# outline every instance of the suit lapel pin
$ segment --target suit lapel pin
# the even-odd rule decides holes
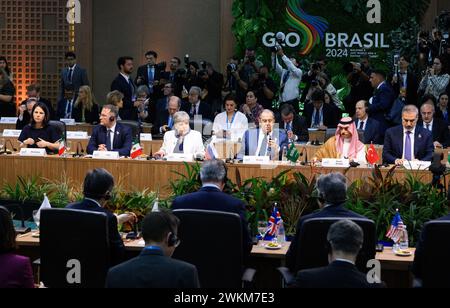
[[[419,133],[418,138],[421,139],[422,137],[421,133],[420,135]]]

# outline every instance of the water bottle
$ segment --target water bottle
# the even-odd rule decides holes
[[[400,247],[400,249],[405,250],[409,248],[408,231],[407,233],[406,226],[405,228],[402,232],[402,233],[399,245]]]
[[[285,232],[284,225],[282,220],[280,220],[280,223],[277,232],[277,243],[281,245],[283,245],[285,242]]]
[[[287,147],[285,146],[283,147],[282,156],[282,160],[283,162],[287,161]]]

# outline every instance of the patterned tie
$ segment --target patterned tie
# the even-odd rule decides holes
[[[154,75],[154,68],[153,66],[149,66],[148,71],[149,88],[151,94],[153,94]]]
[[[430,125],[428,122],[426,125],[426,129],[431,132]]]
[[[73,71],[73,69],[71,68],[69,68],[68,79],[70,83],[72,83]]]
[[[405,154],[404,156],[405,160],[410,161],[412,160],[412,154],[411,137],[411,132],[409,131],[406,132],[405,150]]]
[[[268,140],[267,137],[267,135],[265,135],[262,142],[260,150],[258,156],[266,156]]]
[[[364,130],[364,123],[362,120],[359,125],[359,130]]]
[[[173,120],[172,116],[169,117],[168,126],[171,130],[173,126]]]
[[[106,147],[108,151],[111,151],[112,149],[111,140],[111,136],[112,130],[110,129],[107,130],[106,146]]]

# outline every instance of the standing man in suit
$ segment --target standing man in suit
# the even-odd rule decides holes
[[[198,86],[192,86],[189,91],[189,98],[188,96],[189,103],[182,106],[182,110],[189,114],[191,119],[193,119],[197,116],[202,116],[202,120],[212,120],[212,113],[210,105],[200,100],[200,96],[202,91]]]
[[[274,129],[275,125],[275,115],[271,110],[265,109],[260,116],[259,128],[253,128],[244,133],[244,136],[240,151],[238,155],[238,159],[242,160],[244,156],[269,156],[271,160],[282,160],[282,150],[284,147],[288,148],[289,146],[287,135],[280,129]]]
[[[104,105],[100,115],[100,124],[95,127],[87,147],[87,153],[92,155],[94,151],[118,151],[120,156],[129,156],[132,146],[132,134],[131,129],[127,126],[117,123],[118,111],[117,107],[112,105]]]
[[[306,104],[304,110],[304,114],[306,118],[307,123],[309,128],[317,128],[321,130],[325,130],[328,128],[336,128],[340,119],[338,119],[339,116],[331,106],[330,104],[325,104],[325,93],[321,90],[315,90],[311,95],[311,99],[312,103]]]
[[[400,59],[398,64],[399,68],[398,72],[393,76],[391,83],[396,97],[401,97],[405,99],[405,105],[415,105],[419,107],[418,94],[418,83],[417,79],[413,73],[408,70],[410,63],[410,57],[406,55],[401,55]]]
[[[150,95],[152,102],[156,102],[157,99],[161,97],[161,93],[160,81],[164,74],[164,70],[156,63],[158,55],[155,51],[149,51],[145,54],[146,62],[148,63],[138,68],[137,75],[135,82],[138,87],[144,85],[148,87],[150,91]]]
[[[419,116],[419,111],[415,105],[409,105],[404,107],[402,114],[402,125],[387,130],[386,133],[383,151],[383,163],[402,165],[406,161],[412,161],[416,160],[423,161],[431,161],[434,149],[432,136],[430,132],[417,124]]]
[[[244,255],[249,255],[252,247],[252,241],[249,232],[244,202],[223,192],[226,183],[227,175],[226,164],[220,160],[211,160],[203,163],[200,172],[200,178],[202,182],[202,188],[197,192],[175,198],[172,204],[172,210],[185,209],[220,211],[238,214],[241,218],[242,232],[242,239]],[[214,232],[214,230],[203,230],[206,232]]]
[[[114,265],[119,263],[123,260],[124,254],[124,245],[118,230],[118,224],[122,224],[126,222],[136,222],[137,218],[134,214],[128,213],[117,216],[112,213],[104,207],[107,202],[111,197],[114,186],[114,178],[106,169],[95,169],[88,172],[85,177],[83,187],[83,191],[84,199],[80,202],[67,205],[68,209],[106,213],[108,220],[108,228],[109,244],[111,251],[111,264]]]
[[[294,237],[286,256],[286,266],[294,273],[297,269],[296,261],[297,257],[298,241],[303,224],[306,220],[314,218],[340,217],[345,218],[366,218],[349,210],[344,207],[347,197],[347,185],[345,176],[340,173],[332,173],[320,176],[317,181],[317,187],[319,194],[319,199],[320,201],[319,206],[321,210],[312,214],[301,217],[297,223],[296,234]]]
[[[421,114],[421,119],[418,123],[418,126],[422,127],[432,133],[433,143],[435,148],[446,148],[449,144],[449,131],[448,127],[444,121],[438,118],[434,118],[435,112],[435,105],[431,102],[427,102],[422,105],[420,110]]]
[[[139,256],[114,267],[109,270],[106,280],[106,288],[170,288],[174,289],[185,288],[200,288],[197,270],[195,266],[191,264],[171,258],[180,241],[177,236],[179,223],[179,219],[171,213],[163,211],[149,213],[143,221],[142,229],[142,233],[145,243],[145,247],[142,251]]]
[[[78,93],[80,87],[85,85],[89,86],[89,82],[86,70],[80,67],[77,63],[76,54],[72,52],[66,52],[65,57],[67,63],[67,67],[62,70],[61,73],[60,90],[60,94],[58,100],[61,100],[64,96],[64,91],[68,85],[74,87],[75,99],[76,100]]]
[[[152,129],[153,129],[153,134],[157,135],[158,134],[164,134],[169,131],[173,129],[174,125],[174,115],[180,110],[181,106],[181,99],[176,96],[170,96],[168,104],[168,108],[160,111],[155,122],[155,124]]]
[[[356,127],[359,131],[364,131],[364,140],[360,140],[365,144],[383,144],[383,141],[381,140],[379,130],[380,130],[380,126],[379,122],[370,117],[369,117],[368,113],[369,105],[368,101],[361,100],[356,105],[356,111],[355,115],[356,117],[355,121]]]
[[[133,58],[125,56],[118,59],[117,64],[119,70],[119,74],[111,84],[111,91],[116,90],[120,92],[124,95],[123,100],[123,106],[120,110],[120,118],[123,120],[128,120],[137,121],[138,117],[138,112],[137,108],[139,104],[139,102],[136,103],[136,86],[133,81],[131,77],[133,70]]]
[[[328,258],[330,264],[326,267],[305,270],[299,271],[291,286],[299,288],[365,288],[380,287],[380,284],[370,284],[367,279],[366,275],[358,270],[355,265],[358,254],[362,247],[364,238],[363,230],[355,223],[350,220],[342,220],[333,224],[330,228],[327,235],[327,239],[330,249]]]
[[[276,122],[280,124],[280,128],[285,130],[287,134],[289,140],[295,142],[309,142],[309,135],[308,128],[305,117],[300,116],[295,112],[295,108],[292,104],[288,103],[281,106],[280,111],[280,119]]]
[[[395,99],[395,95],[392,89],[386,81],[386,75],[383,71],[379,70],[374,70],[371,74],[370,78],[370,82],[373,88],[375,89],[374,94],[369,101],[369,113],[370,117],[376,120],[380,123],[380,134],[384,137],[385,130],[389,127],[385,116],[390,110]]]

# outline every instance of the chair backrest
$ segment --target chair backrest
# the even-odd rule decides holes
[[[376,252],[376,234],[375,225],[372,220],[360,218],[332,217],[334,218],[313,218],[304,222],[298,236],[298,244],[295,264],[296,264],[295,272],[300,270],[328,266],[328,255],[327,234],[330,226],[336,222],[344,219],[348,219],[354,222],[360,226],[364,233],[364,241],[363,246],[359,253],[356,264],[359,270],[363,272],[367,272],[367,261],[374,259]]]
[[[423,282],[423,287],[430,288],[450,288],[450,266],[447,261],[450,260],[450,221],[432,221],[425,224],[424,228],[425,236],[423,240],[423,264],[421,264],[422,268]]]
[[[105,284],[105,280],[109,264],[110,251],[109,248],[107,214],[103,213],[64,209],[47,209],[41,211],[40,224],[41,274],[42,280],[47,287],[56,288],[103,288]],[[67,281],[78,277],[80,277],[82,281]]]
[[[121,120],[117,123],[130,127],[132,131],[132,136],[133,140],[137,140],[140,141],[140,135],[141,129],[139,123],[140,122],[135,121],[125,120]]]
[[[52,126],[56,127],[56,128],[58,131],[58,136],[66,136],[66,124],[64,122],[52,120],[50,122],[49,120],[49,125]]]
[[[173,212],[180,220],[180,226],[178,232],[178,236],[181,241],[180,246],[176,249],[173,257],[195,265],[198,271],[201,286],[205,288],[242,288],[243,260],[242,229],[240,217],[237,214],[214,211],[194,210],[176,210]]]
[[[205,119],[201,120],[192,119],[191,118],[189,123],[192,130],[196,130],[200,132],[202,135],[203,141],[205,141],[211,137],[212,136],[212,132],[213,122],[209,120]]]

